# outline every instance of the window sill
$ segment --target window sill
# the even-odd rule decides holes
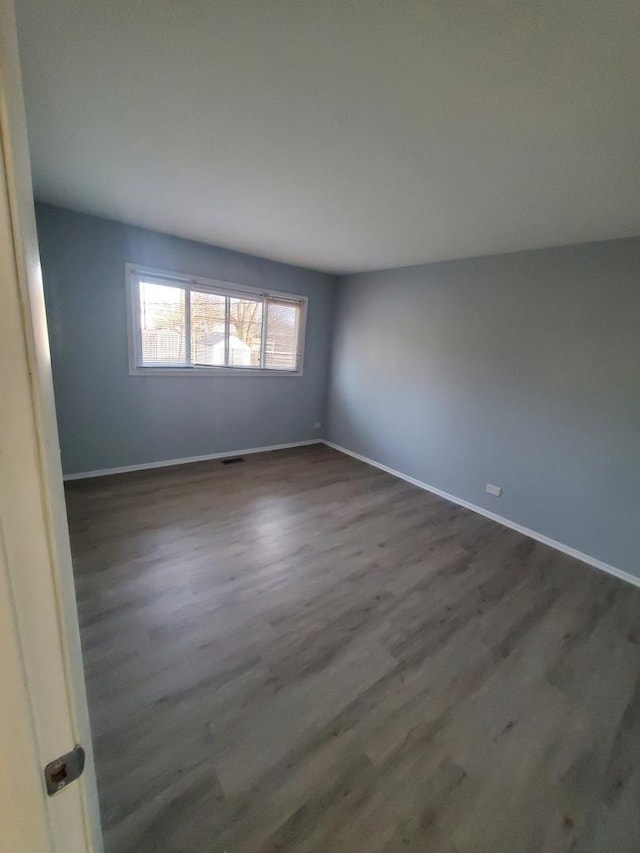
[[[216,377],[227,376],[277,377],[299,377],[303,376],[303,370],[291,371],[274,369],[218,367],[177,368],[169,367],[131,367],[129,371],[130,375],[134,376],[179,376]]]

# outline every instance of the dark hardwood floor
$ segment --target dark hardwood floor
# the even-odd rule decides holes
[[[243,464],[211,462],[71,483],[67,493],[84,656],[106,843],[108,853],[273,853],[486,853],[639,853],[640,842],[640,590],[322,445],[246,457]]]

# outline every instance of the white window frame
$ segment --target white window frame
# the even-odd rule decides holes
[[[308,298],[301,295],[269,290],[144,266],[126,262],[125,267],[129,369],[130,375],[213,376],[278,376],[283,377],[302,376],[304,356]],[[160,283],[185,289],[185,351],[190,351],[190,288],[227,296],[242,298],[268,297],[296,302],[300,307],[297,359],[296,369],[268,368],[262,366],[244,367],[220,365],[210,366],[186,364],[182,365],[158,365],[144,366],[141,361],[140,296],[139,279],[147,275]],[[267,320],[265,306],[263,305],[263,322],[261,360],[264,354]]]

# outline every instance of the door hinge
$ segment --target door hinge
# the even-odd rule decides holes
[[[44,772],[47,794],[51,796],[63,790],[67,785],[80,777],[83,771],[85,764],[85,751],[81,746],[76,745],[73,750],[49,763],[44,767]]]

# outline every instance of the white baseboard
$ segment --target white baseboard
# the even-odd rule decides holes
[[[63,480],[69,481],[145,470],[219,459],[298,447],[322,443],[321,438],[254,448],[242,449],[231,451],[145,463],[106,469],[101,469],[64,475]]]
[[[69,481],[192,463],[312,445],[321,443],[372,466],[453,503],[470,510],[596,568],[636,586],[640,586],[640,578],[571,547],[483,508],[351,450],[325,439],[311,439],[302,441],[181,458],[64,475],[64,480]]]
[[[350,456],[408,482],[415,486],[479,514],[553,548],[576,559],[636,586],[640,586],[640,578],[625,571],[602,561],[492,512],[446,492],[376,461],[327,440],[322,440],[324,444],[338,451]]]

